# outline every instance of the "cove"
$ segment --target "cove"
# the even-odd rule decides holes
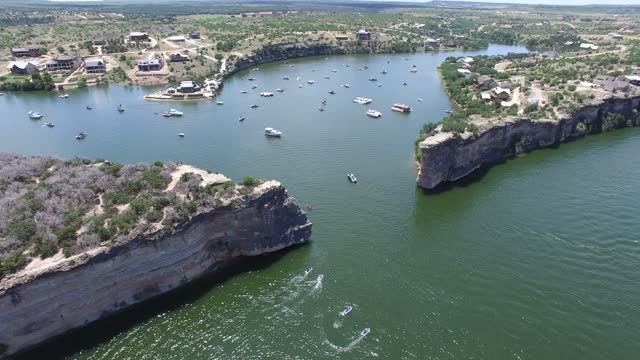
[[[218,281],[197,297],[187,297],[175,307],[165,308],[114,332],[107,326],[95,331],[97,341],[84,348],[70,338],[65,340],[66,356],[73,359],[170,358],[360,358],[377,356],[381,358],[628,358],[640,348],[636,339],[640,280],[637,215],[640,192],[634,182],[640,174],[640,131],[632,129],[592,137],[551,150],[541,150],[490,169],[479,181],[435,196],[416,190],[412,143],[424,122],[439,120],[450,106],[435,69],[448,56],[521,52],[524,48],[493,46],[486,51],[356,56],[300,59],[260,66],[260,71],[238,73],[226,80],[217,106],[214,102],[168,104],[145,102],[141,97],[151,89],[113,86],[74,91],[64,100],[49,94],[9,94],[0,98],[0,107],[5,110],[0,125],[0,150],[35,155],[102,157],[121,162],[182,161],[221,172],[237,181],[246,175],[280,180],[301,203],[314,206],[308,217],[315,224],[311,245],[294,250],[271,264]],[[28,119],[27,110],[41,111],[57,127],[50,129]],[[394,102],[409,102],[415,109],[409,116],[389,111]],[[282,139],[264,139],[263,128],[272,126],[285,132]],[[159,115],[172,106],[186,113],[183,118],[165,119]],[[281,86],[286,91],[271,98],[259,98],[258,91],[273,91]],[[352,103],[357,95],[374,99],[369,107]],[[383,112],[379,120],[364,115],[368,107]],[[349,303],[355,308],[346,319],[337,314]],[[358,175],[358,185],[347,183],[348,171]],[[79,130],[89,134],[81,143],[72,138]],[[372,332],[362,340],[358,333],[367,326]],[[323,98],[328,101],[325,112],[316,110]],[[121,115],[115,109],[121,102],[127,110]],[[305,277],[301,277],[310,265],[315,269]],[[408,72],[415,63],[419,72]],[[299,75],[304,88],[296,86]]]

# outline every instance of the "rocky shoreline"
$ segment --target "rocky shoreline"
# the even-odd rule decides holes
[[[36,266],[29,264],[26,268],[0,279],[0,357],[8,356],[28,349],[55,337],[116,313],[128,307],[176,289],[206,275],[218,272],[238,258],[265,254],[308,242],[312,226],[304,212],[281,184],[275,181],[267,181],[246,190],[243,196],[194,214],[187,220],[173,226],[165,226],[148,233],[139,234],[68,257],[59,254]]]
[[[639,126],[638,115],[640,108],[640,97],[617,97],[613,96],[584,106],[570,115],[561,116],[558,120],[548,119],[531,119],[524,117],[512,117],[505,120],[491,120],[480,127],[480,132],[475,135],[469,132],[458,134],[450,132],[436,132],[418,143],[419,161],[419,172],[416,180],[417,186],[426,190],[436,190],[446,184],[459,181],[477,170],[503,161],[520,154],[538,149],[552,147],[588,135],[619,128]]]

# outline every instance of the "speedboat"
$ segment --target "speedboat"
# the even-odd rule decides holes
[[[281,137],[282,133],[282,132],[273,128],[267,127],[269,128],[265,128],[265,135],[269,137]]]
[[[380,83],[379,82],[378,87],[381,87],[383,85]]]
[[[370,332],[370,328],[366,328],[361,332],[361,336],[363,337],[367,336]]]
[[[283,76],[283,80],[289,80],[289,77],[287,76]]]
[[[34,112],[30,111],[28,113],[30,119],[32,119],[37,120],[42,118],[44,116],[40,113],[38,112]]]
[[[254,104],[249,107],[253,108],[257,108],[260,107],[256,104]]]
[[[357,70],[361,71],[364,69],[362,67],[358,67]]]
[[[66,93],[64,94],[59,95],[59,98],[67,98],[70,96]]]
[[[339,313],[343,316],[347,316],[353,309],[353,307],[352,306],[348,306],[341,312]]]
[[[313,85],[315,81],[313,80],[308,80],[307,83],[311,85],[312,83]]]
[[[284,89],[280,88],[278,88],[277,87],[276,92],[280,92],[280,93],[284,92]]]
[[[163,112],[162,115],[164,117],[168,117],[166,118],[173,116],[167,111],[165,112]]]
[[[76,140],[82,140],[86,137],[86,133],[82,132],[78,133],[75,137]]]
[[[186,135],[183,133],[178,133],[178,136],[182,138]]]
[[[92,107],[88,105],[87,107],[86,105],[86,109],[88,110],[92,110]]]
[[[344,84],[345,89],[346,88],[350,88],[350,85],[348,84]]]
[[[257,87],[257,85],[252,85],[251,89],[256,89]]]
[[[321,103],[324,105],[326,105],[327,101],[326,103],[326,100],[322,100]]]
[[[378,118],[382,116],[382,114],[378,111],[371,109],[367,111],[366,114],[367,115],[374,118]]]
[[[368,104],[372,102],[372,99],[361,97],[357,97],[353,99],[353,102],[360,104]]]
[[[250,71],[257,71],[260,69],[258,68],[254,68]]]
[[[125,110],[123,106],[121,105],[120,104],[117,108],[117,111],[120,112],[124,112]]]
[[[175,109],[171,109],[167,112],[171,115],[169,116],[182,116],[183,114],[184,113]]]
[[[252,77],[251,77],[247,79],[250,81],[254,81],[256,79]]]
[[[296,81],[300,81],[301,78],[298,76],[296,79]]]
[[[417,101],[422,102],[423,102],[423,99],[421,98],[417,98]]]
[[[410,72],[413,73],[417,73],[418,70],[414,68],[415,69],[411,69]]]
[[[368,66],[364,66],[364,69],[368,69]]]
[[[249,93],[245,90],[242,90],[241,92],[242,94],[246,94]]]
[[[314,267],[310,267],[305,270],[305,275],[308,275],[311,271],[312,273],[313,268]]]
[[[325,79],[330,79],[330,77],[328,76],[324,76]]]
[[[448,114],[452,114],[454,112],[451,110],[446,110],[445,112]]]
[[[333,69],[330,71],[335,73],[339,71],[335,69],[334,69]]]
[[[318,110],[322,112],[324,111],[324,108],[322,107],[318,107]]]
[[[0,96],[4,96],[6,94],[1,92],[0,91]]]
[[[224,102],[223,101],[219,101],[215,104],[220,105],[224,105]]]
[[[241,116],[238,120],[241,122],[245,120],[245,117],[243,116]]]
[[[50,127],[54,127],[55,125],[55,124],[50,122],[46,122],[42,125],[45,126]]]
[[[405,86],[408,85],[407,82],[403,82],[402,86],[403,85]]]
[[[380,73],[382,74],[386,74],[389,73],[385,70],[384,70]]]
[[[412,66],[412,68],[416,68],[417,67],[414,63]]]
[[[347,177],[350,182],[355,184],[356,182],[357,184],[357,179],[355,175],[353,173],[349,173],[348,175],[347,173]]]
[[[261,91],[260,96],[265,97],[272,97],[274,94],[271,92],[262,92]]]
[[[369,78],[369,81],[373,81],[371,82],[377,81],[377,78],[373,77]]]
[[[333,95],[337,93],[333,90],[329,91],[328,93]]]
[[[300,84],[297,86],[300,88],[304,87]]]
[[[395,103],[391,109],[394,111],[406,113],[408,113],[412,110],[410,106],[405,104]]]

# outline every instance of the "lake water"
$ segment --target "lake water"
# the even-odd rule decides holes
[[[524,48],[491,46],[488,51],[311,58],[260,66],[260,71],[239,73],[226,81],[219,106],[212,102],[167,104],[143,101],[142,96],[154,89],[113,86],[72,91],[68,100],[41,94],[9,94],[0,98],[0,150],[40,155],[99,157],[123,162],[182,161],[224,173],[237,181],[246,175],[280,180],[301,203],[314,206],[309,216],[314,225],[311,245],[292,250],[272,263],[205,285],[200,283],[197,295],[177,296],[159,303],[145,304],[127,315],[82,332],[29,356],[61,353],[72,359],[356,359],[377,357],[384,359],[634,359],[640,352],[640,254],[638,213],[640,209],[640,130],[631,129],[595,136],[552,150],[538,151],[492,168],[477,181],[436,195],[424,193],[415,186],[416,171],[413,162],[413,141],[424,122],[439,120],[450,106],[435,69],[448,56],[518,52]],[[390,111],[394,102],[408,102],[415,110],[409,115]],[[157,115],[172,106],[184,112],[184,117],[167,119]],[[272,126],[285,132],[281,139],[264,138],[263,129]],[[356,95],[374,99],[369,107],[351,102]],[[44,120],[28,120],[28,110],[44,112]],[[260,98],[258,92],[285,88],[271,98]],[[378,120],[364,115],[370,107],[384,113]],[[347,172],[354,172],[360,180],[356,186],[346,181]],[[72,139],[79,130],[89,133],[84,142]],[[355,308],[348,317],[337,314],[348,304]],[[42,127],[42,121],[54,121],[55,128]],[[359,334],[367,326],[372,332],[363,339]],[[324,98],[327,102],[324,113],[317,110]],[[119,103],[127,109],[122,115],[115,111]],[[314,270],[304,278],[304,270],[311,265]],[[415,63],[418,73],[408,72]]]

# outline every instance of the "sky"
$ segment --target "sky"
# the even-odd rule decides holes
[[[472,1],[481,2],[508,3],[516,3],[537,4],[560,5],[594,5],[592,4],[605,5],[617,4],[624,5],[640,5],[640,0],[474,0]],[[468,0],[460,0],[463,1],[470,1]]]

